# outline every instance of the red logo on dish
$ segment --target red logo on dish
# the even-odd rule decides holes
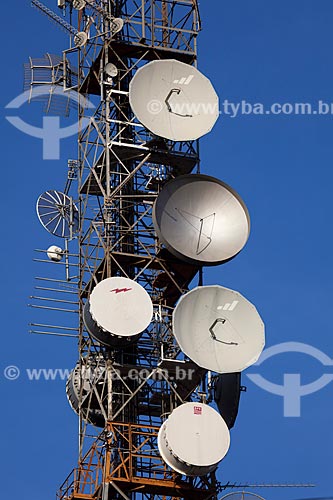
[[[201,415],[202,413],[202,407],[198,406],[194,406],[194,414],[197,415]]]
[[[117,288],[110,291],[112,292],[110,293],[115,292],[117,294],[123,292],[127,292],[133,289],[131,288],[125,288],[119,289],[121,288]]]

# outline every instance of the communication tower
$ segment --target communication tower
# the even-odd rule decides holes
[[[249,214],[240,196],[224,182],[200,173],[198,139],[211,131],[219,115],[218,98],[211,82],[197,68],[197,39],[201,26],[197,0],[58,0],[58,14],[38,0],[32,0],[32,5],[70,35],[70,44],[61,56],[46,54],[43,58],[30,60],[26,66],[25,87],[32,100],[44,100],[46,111],[65,114],[78,110],[78,158],[68,161],[67,180],[63,191],[51,189],[42,194],[36,203],[40,222],[56,239],[45,252],[48,257],[35,259],[53,266],[48,277],[37,277],[37,287],[41,294],[33,297],[32,307],[75,318],[63,327],[40,322],[31,324],[33,333],[78,337],[78,361],[67,382],[67,397],[80,422],[78,464],[57,492],[57,500],[166,499],[216,499],[221,488],[214,473],[229,448],[231,428],[236,418],[241,387],[240,372],[257,360],[264,346],[264,325],[254,306],[239,293],[220,286],[203,286],[202,267],[220,265],[235,257],[247,243],[250,227]],[[215,398],[219,411],[208,405]]]

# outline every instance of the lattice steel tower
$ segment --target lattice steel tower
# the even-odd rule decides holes
[[[40,323],[33,323],[35,333],[78,334],[78,362],[67,382],[67,397],[80,420],[78,465],[58,490],[57,500],[165,499],[172,498],[215,499],[219,490],[214,463],[190,463],[171,449],[169,458],[170,443],[166,440],[164,462],[157,441],[161,425],[176,409],[191,401],[191,409],[199,419],[212,397],[212,381],[233,386],[233,414],[223,403],[218,406],[230,429],[236,416],[240,386],[240,372],[250,360],[226,370],[211,365],[207,355],[207,366],[193,355],[182,338],[184,330],[182,316],[176,342],[172,318],[177,301],[186,295],[195,276],[199,279],[198,293],[210,291],[203,287],[201,269],[204,264],[218,264],[230,259],[240,251],[248,236],[248,213],[238,195],[222,182],[199,174],[198,134],[189,133],[189,140],[175,126],[177,120],[194,120],[194,111],[177,110],[177,99],[196,76],[197,44],[200,22],[197,0],[59,0],[60,16],[37,0],[32,0],[32,4],[70,34],[70,49],[64,50],[62,58],[47,54],[43,59],[30,61],[26,68],[26,88],[33,98],[45,98],[44,85],[48,86],[47,112],[57,110],[66,114],[74,107],[79,113],[78,158],[69,161],[65,192],[49,191],[39,197],[37,208],[41,222],[51,233],[64,239],[64,248],[55,246],[48,249],[48,258],[60,265],[53,265],[54,275],[39,279],[37,288],[54,294],[35,297],[34,307],[64,312],[66,303],[77,316],[79,325],[56,327]],[[212,249],[218,228],[218,209],[198,216],[184,206],[175,208],[181,220],[196,232],[194,254],[178,248],[164,236],[166,229],[155,200],[160,200],[171,221],[176,222],[160,192],[179,197],[179,207],[192,193],[179,194],[184,186],[192,186],[192,179],[201,183],[202,199],[223,196],[229,201],[239,233],[233,248],[216,257],[206,254]],[[244,300],[233,291],[234,295],[216,308],[219,312],[207,331],[214,350],[239,346],[242,342],[229,331],[225,337],[224,326]],[[163,100],[149,99],[151,82],[160,75],[164,82],[171,85]],[[153,79],[146,78],[146,86],[137,96],[134,79],[146,67],[153,68]],[[154,120],[160,120],[168,114],[170,132],[156,134]],[[153,124],[148,126],[134,111],[143,101]],[[136,312],[135,317],[127,317],[129,291],[137,293],[131,306]],[[263,348],[261,325],[256,325],[260,346],[252,356],[251,363]],[[150,316],[142,328],[137,325],[140,314]],[[174,69],[184,67],[184,75],[175,77]],[[208,369],[229,374],[212,377]],[[165,61],[169,66],[153,66],[154,61]],[[78,293],[78,300],[69,301],[68,294]],[[119,321],[124,323],[124,331],[113,326]],[[182,127],[189,131],[192,126],[189,121]],[[54,302],[50,305],[40,305],[41,300]],[[174,79],[169,82],[162,69]],[[67,276],[58,277],[64,268]],[[154,306],[149,314],[149,302]]]

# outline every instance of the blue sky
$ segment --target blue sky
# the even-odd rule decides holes
[[[332,189],[333,115],[266,115],[221,116],[213,131],[201,141],[202,172],[222,179],[239,192],[248,206],[252,223],[251,235],[247,246],[238,257],[224,266],[205,270],[205,284],[217,283],[239,291],[256,305],[266,323],[267,347],[286,342],[306,343],[332,357],[332,294],[333,290],[332,251]],[[39,194],[48,189],[64,189],[67,157],[75,158],[75,138],[63,140],[60,161],[43,161],[41,142],[16,131],[4,118],[17,113],[3,107],[21,92],[23,84],[23,64],[29,56],[38,57],[47,51],[58,54],[67,46],[67,37],[25,1],[13,0],[3,4],[3,66],[1,84],[2,162],[2,195],[0,199],[2,218],[2,345],[0,367],[0,386],[4,410],[1,414],[3,497],[13,500],[54,498],[55,490],[75,465],[77,445],[77,420],[66,400],[64,382],[30,382],[24,373],[27,368],[71,368],[76,359],[76,341],[28,335],[28,323],[37,319],[36,313],[27,307],[33,288],[33,277],[41,273],[38,265],[32,262],[34,248],[45,248],[57,242],[40,227],[33,207]],[[272,104],[308,102],[316,108],[318,101],[333,103],[332,26],[333,6],[330,0],[230,1],[201,1],[201,13],[204,29],[199,38],[199,67],[212,81],[222,101],[261,103],[269,109]],[[301,384],[309,384],[333,369],[304,354],[288,353],[269,358],[261,366],[248,369],[242,377],[248,391],[242,394],[239,415],[231,437],[231,450],[219,468],[219,479],[224,482],[312,482],[318,484],[314,490],[259,490],[261,495],[271,500],[333,495],[330,474],[332,459],[332,382],[320,391],[302,398],[300,418],[283,417],[283,398],[264,391],[249,380],[246,373],[259,373],[269,381],[282,385],[284,374],[301,374]],[[22,115],[34,125],[40,125],[42,118],[36,105],[22,109]],[[7,365],[16,365],[22,371],[17,381],[8,381],[3,374]],[[47,4],[55,9],[56,2],[49,0]]]

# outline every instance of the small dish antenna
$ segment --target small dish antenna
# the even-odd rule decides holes
[[[102,330],[109,335],[126,338],[135,336],[143,332],[151,322],[153,314],[153,305],[150,296],[142,286],[136,282],[130,279],[122,277],[111,277],[100,282],[93,290],[89,299],[89,312],[98,329]],[[87,328],[93,336],[98,330],[92,331],[91,327],[88,323]],[[87,314],[85,318],[90,318]]]
[[[219,116],[219,104],[218,97],[209,79],[192,66],[175,60],[162,60],[151,62],[138,69],[129,86],[129,100],[133,111],[139,121],[151,132],[161,137],[175,141],[186,141],[195,140],[210,132]]]
[[[215,470],[219,462],[225,457],[230,445],[230,434],[227,426],[222,417],[212,408],[206,404],[189,402],[179,406],[174,410],[166,421],[161,426],[158,436],[158,445],[159,451],[163,459],[172,469],[181,474],[189,476],[201,476],[209,473]]]
[[[66,390],[68,401],[71,407],[77,414],[81,414],[84,421],[98,427],[104,427],[105,423],[105,419],[100,404],[105,398],[107,394],[107,390],[105,361],[99,355],[91,355],[88,360],[86,359],[84,364],[77,363],[77,364],[68,377],[66,385]]]
[[[158,196],[153,208],[153,221],[156,232],[162,242],[172,254],[181,259],[199,265],[216,265],[221,264],[233,258],[240,252],[247,242],[250,231],[250,220],[248,210],[239,195],[229,186],[216,178],[199,174],[191,174],[178,177],[165,185]]]
[[[220,498],[220,500],[265,500],[264,498],[256,494],[249,492],[242,491],[240,492],[233,492],[226,495]]]
[[[180,347],[185,354],[200,367],[220,373],[227,373],[240,372],[257,361],[264,347],[265,341],[264,324],[254,305],[237,292],[218,285],[197,287],[181,297],[173,313],[173,332]]]
[[[104,69],[105,74],[109,77],[114,78],[118,75],[118,68],[112,63],[107,63]]]
[[[74,37],[74,45],[78,48],[82,47],[86,44],[88,40],[88,36],[86,32],[85,31],[81,31],[81,32],[76,33]]]
[[[73,0],[72,4],[74,9],[78,10],[82,10],[86,5],[86,1],[84,0]]]
[[[79,215],[78,210],[70,197],[61,192],[53,190],[50,190],[43,193],[37,200],[36,209],[39,220],[42,225],[47,231],[56,236],[64,238],[69,238],[79,230]]]
[[[123,29],[124,25],[124,20],[121,18],[112,18],[111,21],[111,25],[110,29],[112,34],[114,35],[121,31]]]
[[[59,262],[62,260],[63,256],[63,251],[60,247],[53,245],[47,249],[47,255],[50,260],[54,262]]]
[[[140,334],[126,337],[122,336],[118,336],[111,333],[99,327],[92,317],[90,311],[90,304],[88,300],[84,306],[83,313],[83,318],[84,324],[88,333],[96,340],[101,344],[111,347],[120,348],[124,348],[137,342],[140,338]]]

